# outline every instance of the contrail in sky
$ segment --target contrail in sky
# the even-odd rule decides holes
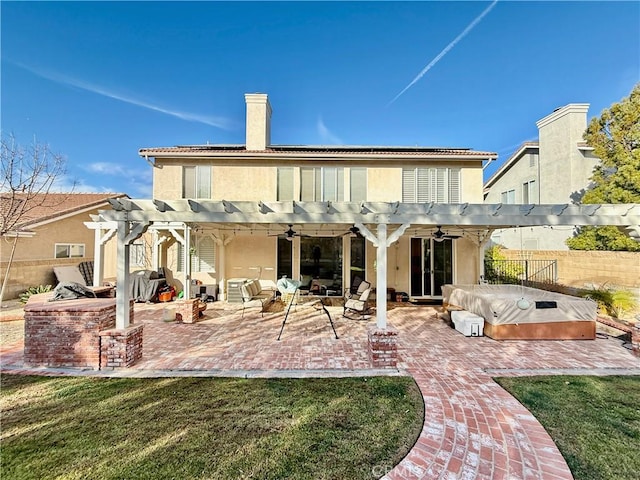
[[[323,142],[330,142],[334,144],[343,144],[342,140],[331,132],[326,126],[323,121],[324,120],[319,116],[317,124],[317,129],[320,136]]]
[[[71,86],[130,104],[175,117],[183,120],[196,122],[227,130],[231,129],[231,121],[222,117],[216,117],[196,114],[169,109],[111,91],[96,85],[53,72],[48,72],[23,64],[15,62],[10,62],[36,75],[63,85]]]
[[[465,28],[462,32],[439,53],[399,94],[397,94],[387,105],[387,107],[392,104],[419,80],[439,61],[461,40],[492,10],[498,2],[498,0],[494,0],[488,7]]]

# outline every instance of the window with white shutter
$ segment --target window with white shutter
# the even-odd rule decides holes
[[[200,237],[192,237],[192,254],[190,255],[192,272],[215,272],[215,241],[209,236],[204,236]],[[178,243],[177,254],[177,271],[184,271],[183,252],[183,245]]]
[[[446,203],[459,203],[461,192],[460,169],[444,168],[411,168],[403,170],[402,174],[403,186],[402,201],[408,203],[425,203],[429,202]]]

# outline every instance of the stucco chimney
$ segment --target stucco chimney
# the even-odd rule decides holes
[[[270,144],[270,123],[272,110],[268,98],[267,94],[256,93],[252,94],[245,94],[246,110],[246,150],[265,150]]]

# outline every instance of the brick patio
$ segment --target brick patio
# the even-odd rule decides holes
[[[326,315],[307,306],[298,306],[288,318],[281,340],[277,340],[284,313],[266,313],[263,319],[257,311],[248,311],[242,320],[238,306],[221,303],[210,304],[202,321],[194,324],[179,324],[162,320],[170,314],[171,304],[135,305],[135,323],[144,323],[143,358],[131,368],[112,371],[57,369],[25,369],[21,342],[0,348],[3,372],[78,375],[145,376],[205,375],[212,376],[341,376],[381,374],[411,374],[422,391],[425,404],[425,422],[417,443],[398,466],[379,466],[384,479],[571,479],[571,474],[551,438],[531,414],[492,380],[492,376],[544,374],[640,374],[640,360],[613,338],[590,341],[495,341],[485,337],[464,337],[441,320],[434,307],[403,307],[389,309],[388,321],[398,332],[399,361],[396,369],[372,370],[367,348],[367,332],[376,320],[358,321],[342,319],[340,307],[329,307],[339,338],[335,339]]]

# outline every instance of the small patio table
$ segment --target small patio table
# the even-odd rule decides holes
[[[339,339],[332,319],[329,312],[326,308],[323,297],[313,302],[309,303],[309,305],[314,307],[317,310],[323,310],[327,316],[332,329],[336,339]],[[283,332],[291,307],[296,301],[296,294],[299,292],[297,287],[289,302],[285,316],[283,320],[282,324],[277,340],[279,341]]]

